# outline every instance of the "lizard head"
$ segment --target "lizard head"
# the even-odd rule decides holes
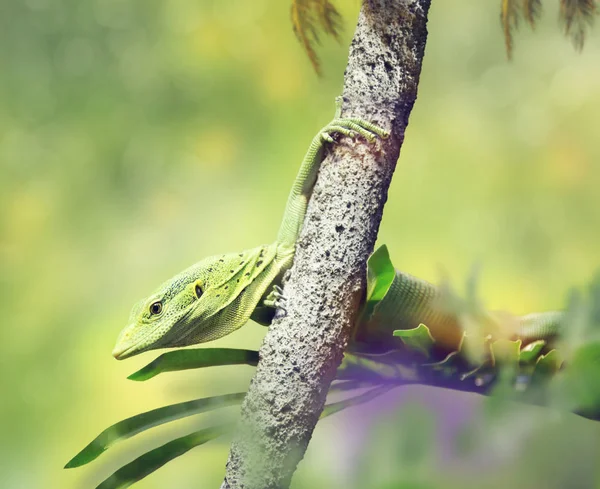
[[[255,279],[272,266],[275,253],[275,246],[265,246],[239,253],[234,253],[206,258],[161,285],[155,293],[135,305],[131,312],[129,323],[120,333],[112,355],[119,360],[153,349],[186,346],[216,339],[228,334],[245,324],[269,284]]]

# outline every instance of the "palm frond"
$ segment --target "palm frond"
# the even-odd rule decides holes
[[[326,0],[321,0],[323,1],[316,2],[318,11],[318,15],[323,29],[326,33],[332,36],[338,41],[341,28],[341,17],[339,13],[330,1]]]
[[[541,0],[523,0],[522,8],[525,19],[528,22],[533,29],[537,21],[541,15],[542,7]]]
[[[341,16],[330,0],[292,0],[291,15],[293,30],[308,56],[317,74],[321,74],[320,61],[315,48],[319,41],[319,29],[338,40],[341,27]],[[582,49],[588,30],[594,22],[594,17],[599,11],[599,0],[560,0],[560,19],[563,24],[564,33],[571,38],[574,45],[578,50]],[[501,10],[500,17],[508,59],[511,59],[514,45],[513,36],[519,25],[521,18],[534,28],[542,13],[542,0],[501,0]]]
[[[501,17],[500,15],[504,36],[506,49],[508,58],[510,59],[512,55],[513,45],[513,32],[518,28],[520,9],[520,5],[518,0],[501,0]]]
[[[561,0],[560,7],[560,18],[563,23],[565,34],[570,37],[577,50],[582,50],[588,28],[593,24],[595,14],[599,13],[598,12],[597,0]]]
[[[560,0],[560,19],[564,27],[564,33],[571,38],[574,45],[578,50],[582,49],[588,29],[590,28],[598,11],[598,0]],[[504,35],[507,54],[510,60],[513,49],[513,34],[517,30],[521,16],[533,29],[542,12],[542,0],[501,0],[501,22]]]
[[[320,74],[320,62],[314,46],[319,43],[319,35],[318,30],[319,24],[325,33],[331,35],[337,39],[340,31],[340,22],[341,18],[337,10],[329,0],[292,0],[291,13],[291,18],[293,30],[298,39],[303,46],[317,74]]]

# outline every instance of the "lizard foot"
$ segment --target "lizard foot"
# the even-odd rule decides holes
[[[274,285],[271,292],[263,302],[265,306],[277,309],[282,311],[284,317],[287,313],[287,310],[285,309],[284,304],[287,299],[283,294],[283,289],[278,285]]]
[[[359,135],[372,142],[378,136],[384,138],[389,137],[389,132],[378,126],[358,118],[334,118],[331,122],[320,131],[319,136],[323,142],[334,143],[333,134],[341,134],[353,138],[357,135]]]

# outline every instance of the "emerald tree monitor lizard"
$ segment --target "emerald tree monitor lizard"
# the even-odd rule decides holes
[[[340,117],[341,103],[338,99],[335,118],[314,137],[304,158],[290,193],[277,239],[274,243],[237,253],[232,253],[206,258],[162,284],[154,294],[136,304],[132,309],[129,324],[120,334],[113,352],[114,358],[123,359],[142,352],[158,348],[179,347],[213,340],[228,334],[244,325],[250,317],[264,324],[270,322],[274,305],[272,290],[292,264],[296,240],[303,224],[306,209],[324,153],[325,145],[334,142],[334,137],[338,135],[353,137],[357,135],[373,140],[376,136],[387,137],[387,132],[371,123],[358,119]]]
[[[387,132],[369,122],[353,118],[340,118],[341,101],[338,97],[335,118],[313,138],[290,192],[277,239],[274,243],[240,252],[206,258],[162,284],[156,292],[133,307],[128,325],[121,333],[112,354],[119,360],[153,349],[187,346],[214,340],[230,333],[244,325],[250,319],[268,325],[272,319],[276,303],[278,287],[284,274],[291,267],[297,238],[303,224],[306,209],[327,144],[335,143],[335,136],[361,136],[369,140],[379,137],[387,137]],[[370,297],[371,307],[361,316],[350,350],[359,353],[380,353],[400,348],[406,344],[402,331],[413,333],[422,322],[427,326],[425,334],[434,340],[437,353],[443,357],[460,349],[466,332],[457,311],[445,311],[440,305],[440,291],[433,285],[392,268],[378,272],[370,259],[368,287],[380,290]],[[529,315],[506,322],[501,328],[498,315],[486,314],[480,321],[495,338],[517,340],[526,345],[540,340],[547,343],[556,335],[564,320],[563,313],[552,312]],[[378,255],[389,261],[386,250],[379,249]]]

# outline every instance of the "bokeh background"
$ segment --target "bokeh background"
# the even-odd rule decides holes
[[[277,0],[2,0],[0,11],[0,487],[13,489],[46,488],[90,488],[137,454],[208,421],[206,415],[153,430],[114,448],[85,469],[62,470],[63,465],[101,430],[119,419],[168,403],[244,389],[253,371],[246,366],[160,376],[144,384],[127,381],[126,376],[155,357],[155,352],[118,363],[109,354],[133,304],[170,276],[205,256],[252,247],[274,239],[290,185],[310,138],[332,117],[334,97],[340,92],[348,45],[359,8],[359,0],[337,0],[346,24],[341,44],[325,39],[321,49],[324,77],[317,78],[290,27],[288,2]],[[482,265],[480,291],[488,307],[522,313],[563,307],[570,288],[586,286],[600,265],[600,32],[592,33],[582,53],[576,53],[561,32],[557,18],[558,2],[544,1],[545,15],[534,33],[524,28],[517,34],[514,60],[507,63],[499,21],[499,1],[452,0],[432,2],[430,34],[419,92],[385,212],[379,240],[389,246],[396,267],[436,282],[444,272],[460,284],[476,262]],[[599,488],[600,425],[568,415],[521,405],[496,406],[475,395],[425,388],[401,388],[373,403],[322,421],[294,481],[294,488]],[[136,485],[140,488],[218,488],[229,448],[226,440],[197,448]],[[259,347],[265,329],[251,324],[217,343],[221,346]]]

